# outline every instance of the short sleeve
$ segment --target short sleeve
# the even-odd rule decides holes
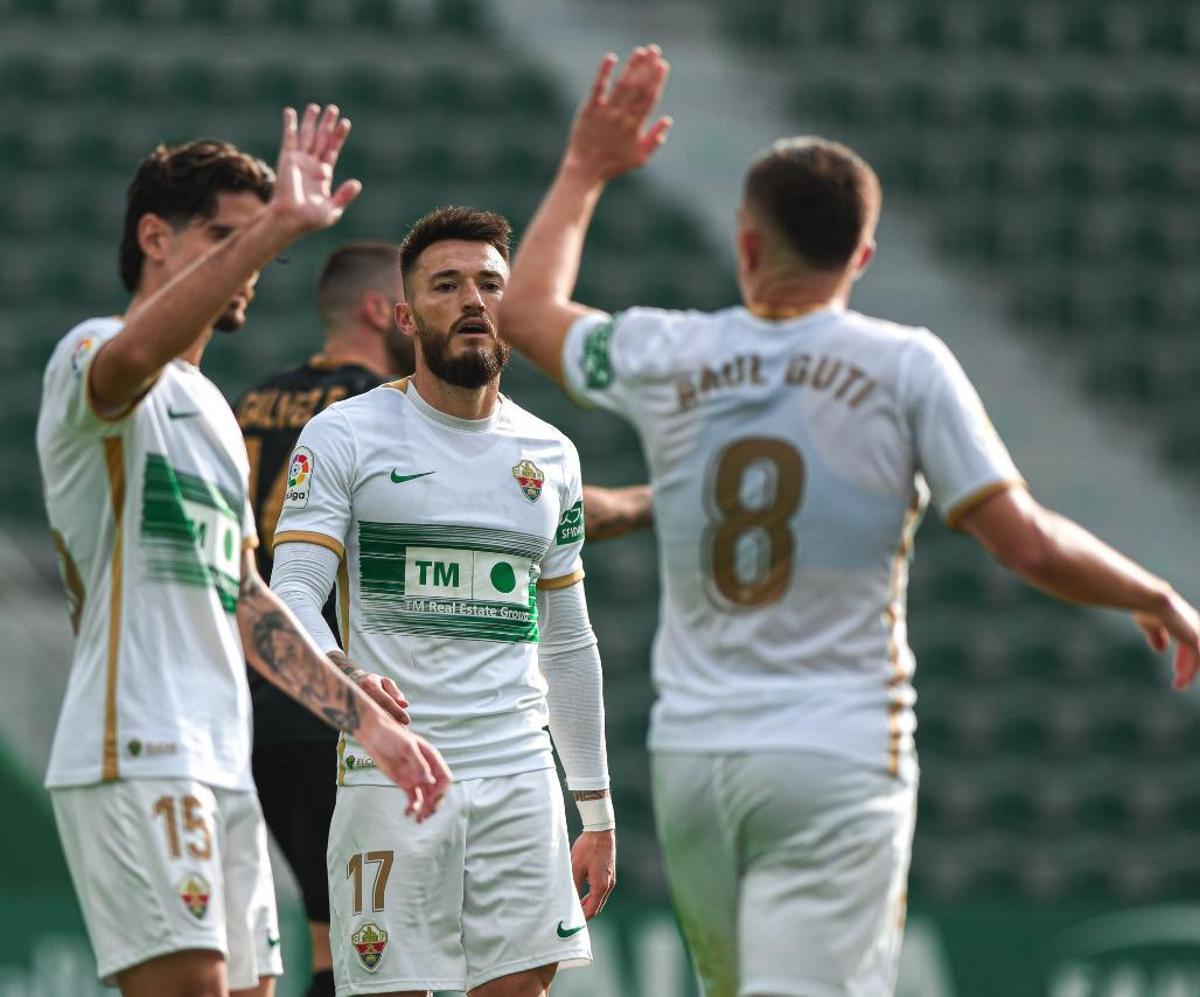
[[[561,512],[552,543],[542,562],[538,585],[540,590],[565,588],[583,579],[584,575],[581,553],[585,538],[581,472],[577,451],[571,441],[564,441],[564,475],[560,501]]]
[[[43,381],[43,406],[63,429],[80,435],[110,433],[114,424],[122,421],[135,406],[113,418],[103,417],[96,412],[91,403],[88,386],[91,365],[103,343],[118,333],[122,327],[119,319],[90,320],[76,327],[59,343],[47,365]]]
[[[650,308],[635,308],[618,314],[590,313],[580,318],[569,329],[563,345],[562,365],[566,387],[576,401],[588,407],[598,407],[631,416],[636,414],[644,398],[643,389],[646,385],[669,375],[673,366],[675,332],[686,314]]]
[[[947,345],[927,331],[910,358],[907,378],[909,389],[909,417],[916,445],[919,466],[929,486],[932,498],[948,525],[955,529],[965,514],[991,496],[1015,484],[1024,483],[1009,454],[987,414],[979,395]]]
[[[352,429],[344,416],[333,410],[326,410],[309,421],[302,431],[289,460],[282,507],[273,542],[274,546],[290,542],[307,542],[326,547],[342,558],[351,517],[351,497],[356,465],[356,450]]]
[[[242,535],[242,551],[256,549],[259,545],[259,540],[254,512],[248,494],[243,508]]]

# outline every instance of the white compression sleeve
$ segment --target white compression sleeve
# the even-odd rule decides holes
[[[551,735],[566,773],[568,787],[575,791],[608,789],[609,781],[605,735],[601,662],[594,633],[589,620],[582,582],[559,589],[538,592],[538,614],[540,638],[539,663],[548,687],[547,695]]]
[[[335,579],[339,561],[337,554],[323,546],[302,542],[287,542],[274,549],[274,562],[270,584],[271,588],[289,608],[323,653],[339,649],[338,642],[322,614],[322,609]]]

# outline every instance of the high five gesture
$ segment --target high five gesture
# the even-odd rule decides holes
[[[603,59],[589,95],[581,107],[573,125],[563,165],[564,170],[577,171],[600,180],[608,180],[644,165],[665,141],[672,123],[672,118],[662,117],[649,126],[649,120],[663,92],[669,72],[669,66],[657,44],[635,49],[613,85],[609,85],[619,57],[609,52]]]
[[[333,176],[338,157],[351,128],[350,119],[341,116],[337,105],[328,105],[323,111],[315,104],[308,104],[298,125],[296,110],[290,107],[284,109],[282,141],[278,162],[276,186],[270,207],[284,220],[296,225],[298,234],[331,226],[340,219],[345,209],[361,193],[362,185],[358,180],[345,180],[333,191]]]

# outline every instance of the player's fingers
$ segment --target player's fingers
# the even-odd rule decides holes
[[[673,119],[668,116],[660,119],[651,127],[642,140],[642,147],[643,157],[648,158],[652,155],[664,144],[673,125]]]
[[[617,54],[609,52],[603,57],[597,72],[588,100],[591,105],[602,106],[605,102],[609,84],[613,70],[619,60]]]
[[[337,124],[322,156],[322,161],[332,166],[336,165],[338,158],[352,127],[350,119],[342,118]]]
[[[424,792],[422,786],[418,785],[410,786],[407,790],[408,803],[405,812],[405,816],[411,817],[416,816],[419,822],[421,820],[420,813],[424,803]]]
[[[1180,642],[1176,653],[1174,686],[1176,690],[1183,690],[1193,681],[1200,666],[1200,651],[1195,646]]]
[[[1142,618],[1137,621],[1149,644],[1155,651],[1162,652],[1166,650],[1169,644],[1170,636],[1165,626],[1155,620],[1147,618]]]
[[[311,152],[320,108],[317,104],[311,103],[306,106],[299,128],[297,146],[299,152]]]
[[[610,104],[617,108],[626,109],[633,98],[637,83],[640,76],[647,53],[646,48],[638,47],[633,50],[618,76],[609,97]]]
[[[363,187],[362,183],[355,178],[342,183],[335,192],[332,199],[334,204],[339,210],[343,211],[361,194]]]
[[[452,775],[446,763],[436,748],[426,742],[422,741],[420,745],[421,754],[429,772],[430,782],[426,790],[426,794],[429,798],[430,814],[435,810],[448,790],[452,783]]]
[[[340,110],[336,104],[328,104],[320,115],[314,134],[313,152],[319,159],[324,159],[335,130],[338,126],[340,119]]]
[[[660,59],[655,62],[646,62],[635,80],[630,84],[627,108],[630,114],[639,118],[648,116],[661,97],[669,72],[669,63]]]
[[[295,109],[289,106],[283,109],[282,120],[282,130],[281,147],[283,151],[294,151],[297,143],[297,114]]]

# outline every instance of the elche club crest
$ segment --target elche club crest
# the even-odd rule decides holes
[[[374,972],[378,966],[381,960],[388,941],[388,932],[373,922],[367,922],[351,935],[351,941],[361,963],[367,971]]]
[[[531,460],[523,459],[512,468],[512,472],[521,491],[528,501],[532,503],[537,501],[541,494],[545,478],[544,474]]]
[[[177,887],[178,894],[189,912],[198,920],[202,920],[207,912],[211,895],[211,889],[207,881],[200,875],[191,872]]]

